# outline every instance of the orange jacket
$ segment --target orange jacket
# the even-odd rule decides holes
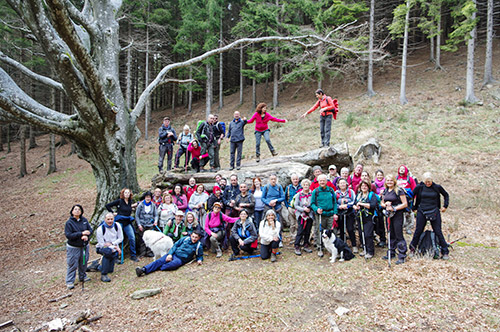
[[[307,111],[307,115],[311,113],[319,107],[322,108],[326,108],[326,110],[321,112],[321,116],[326,116],[332,114],[334,119],[336,119],[338,111],[338,103],[337,99],[333,99],[330,97],[325,95],[322,99],[317,101],[311,109]]]

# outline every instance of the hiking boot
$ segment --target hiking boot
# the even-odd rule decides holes
[[[234,167],[231,167],[230,166],[229,171],[233,171],[234,169]]]
[[[370,259],[374,256],[371,254],[367,254],[363,257],[366,259]]]
[[[240,170],[242,168],[239,166],[235,168],[237,169],[235,170]]]
[[[296,246],[295,245],[294,253],[299,256],[301,255],[301,252],[300,247]]]
[[[85,282],[83,283],[87,282],[90,282],[91,280],[91,278],[87,276],[84,276],[86,277],[82,280],[79,281],[81,282]]]
[[[270,261],[273,263],[277,261],[277,257],[276,253],[271,253],[271,256]]]
[[[217,248],[216,251],[216,258],[218,258],[222,257],[222,250],[219,248]]]
[[[135,256],[131,256],[130,259],[135,262],[139,262],[139,259]]]
[[[366,252],[364,250],[358,254],[361,256],[365,256]]]
[[[358,248],[355,246],[352,247],[352,252],[354,253],[358,253]]]
[[[388,256],[386,255],[387,256],[383,256],[382,259],[384,260],[388,260]],[[396,256],[391,256],[391,259],[394,259],[395,257]]]
[[[279,248],[283,248],[283,243],[281,240],[279,243]]]
[[[232,261],[236,260],[238,255],[233,253],[232,255],[231,253],[229,260],[227,261]]]
[[[260,162],[260,155],[256,155],[256,162]]]
[[[146,255],[146,257],[154,257],[154,253],[152,252],[148,252]]]
[[[395,264],[398,265],[402,264],[406,261],[403,259],[398,259]]]
[[[144,268],[140,268],[138,267],[135,269],[137,277],[140,277],[145,274],[145,272]]]
[[[409,257],[411,258],[415,257],[415,249],[413,248],[410,249]]]
[[[103,274],[102,276],[101,274],[101,281],[104,282],[110,282],[111,280],[108,276],[107,274]]]
[[[384,241],[380,241],[377,245],[377,246],[382,248],[386,246],[386,242]]]
[[[443,254],[445,255],[442,255],[441,259],[445,260],[449,260],[449,255],[447,254]]]
[[[272,153],[272,156],[276,156],[279,154],[277,153],[279,152],[275,151],[270,152]]]
[[[312,250],[308,247],[310,246],[304,246],[303,249],[304,252],[308,253],[312,253]]]
[[[411,229],[407,229],[406,232],[409,236],[410,235],[412,234],[412,230]]]
[[[322,250],[321,249],[318,251],[318,255],[319,257],[323,257],[324,255]]]
[[[98,259],[93,261],[87,267],[86,272],[97,272],[99,267],[99,261]]]
[[[73,283],[70,283],[66,285],[68,290],[71,290],[75,288],[73,287],[75,287]]]

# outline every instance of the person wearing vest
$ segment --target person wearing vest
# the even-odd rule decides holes
[[[320,124],[321,140],[321,144],[320,148],[330,146],[330,140],[331,132],[332,118],[336,119],[337,114],[338,110],[338,104],[337,99],[333,99],[325,94],[322,89],[317,89],[315,95],[318,100],[313,107],[300,116],[304,118],[318,108],[320,108]]]
[[[167,170],[171,170],[172,159],[173,153],[173,145],[177,139],[177,135],[175,131],[171,126],[169,117],[164,117],[162,126],[159,129],[159,135],[158,139],[159,145],[159,157],[158,166],[159,172],[163,172],[163,166],[164,162],[165,154],[167,154]]]
[[[123,234],[121,225],[117,222],[115,222],[113,213],[106,213],[105,219],[101,226],[96,231],[97,242],[96,247],[96,252],[102,256],[101,264],[97,268],[101,273],[101,282],[110,282],[111,280],[107,274],[114,272],[114,267],[116,260],[121,253],[120,245],[123,240]]]

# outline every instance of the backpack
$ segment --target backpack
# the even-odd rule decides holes
[[[102,222],[101,225],[102,229],[102,233],[103,237],[104,237],[106,230],[107,227],[105,227],[105,222]],[[115,221],[114,226],[115,232],[119,231],[118,230],[118,227]]]
[[[226,133],[226,124],[223,122],[218,122],[218,125],[220,125],[219,129],[224,135],[225,137]]]
[[[426,230],[425,232],[421,234],[416,250],[419,255],[431,257],[435,259],[439,258],[440,250],[436,237],[434,232],[430,230]]]
[[[200,140],[204,140],[208,137],[204,134],[205,127],[204,129],[205,120],[199,120],[196,127],[196,131],[195,132],[197,136],[198,136],[198,132],[201,131],[200,132],[198,139],[199,138]],[[200,131],[200,129],[202,126],[204,127]]]
[[[380,209],[381,211],[381,204],[380,206],[381,198],[378,194],[377,194],[372,191],[370,191],[368,196],[368,200],[372,201],[371,200],[373,195],[377,196],[376,197],[377,203],[377,205],[374,211],[374,215],[376,218],[379,214]]]

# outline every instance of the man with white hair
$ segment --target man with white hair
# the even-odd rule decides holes
[[[115,222],[113,213],[110,212],[105,215],[105,219],[101,226],[96,231],[97,242],[96,249],[97,253],[103,255],[101,265],[96,268],[101,272],[101,281],[105,282],[109,282],[112,280],[108,277],[108,273],[112,273],[114,269],[114,265],[116,260],[121,253],[120,245],[123,240],[122,228],[119,222]]]
[[[230,143],[230,170],[233,170],[235,166],[235,155],[237,150],[236,162],[236,166],[237,170],[240,170],[241,164],[241,159],[242,153],[243,143],[245,139],[244,134],[244,127],[247,123],[247,119],[245,117],[242,119],[239,111],[234,111],[234,119],[230,122],[227,137],[227,139]]]

